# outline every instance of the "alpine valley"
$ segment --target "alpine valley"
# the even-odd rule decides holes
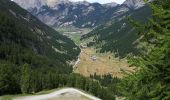
[[[131,25],[127,19],[127,17],[128,17],[132,16],[134,19],[144,23],[147,21],[151,14],[151,9],[145,5],[144,1],[142,0],[127,0],[122,4],[117,4],[114,2],[106,4],[92,3],[90,3],[86,1],[72,2],[68,0],[13,0],[17,3],[22,7],[27,10],[43,22],[48,25],[52,27],[58,31],[74,39],[78,35],[83,40],[91,38],[85,43],[89,45],[94,45],[98,48],[100,48],[99,52],[113,52],[117,53],[118,52],[121,57],[125,57],[127,54],[134,53],[136,54],[139,53],[137,49],[138,49],[138,44],[137,40],[140,36],[138,34]],[[70,34],[73,33],[76,32],[80,34]],[[139,16],[142,14],[144,16]]]
[[[100,0],[91,4],[92,0],[83,1],[81,0],[0,0],[0,100],[170,100],[170,48],[170,0],[124,0],[124,2],[118,5],[117,0],[112,0],[113,2],[102,4]]]

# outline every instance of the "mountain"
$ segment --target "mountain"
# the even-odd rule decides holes
[[[133,43],[138,37],[132,29],[131,25],[130,25],[126,19],[127,15],[128,16],[136,15],[133,17],[139,20],[146,20],[148,16],[149,16],[151,11],[147,9],[143,0],[126,0],[123,4],[119,5],[115,3],[104,4],[94,3],[90,3],[85,1],[81,2],[72,2],[68,0],[58,0],[60,1],[51,0],[52,3],[45,3],[47,4],[41,6],[39,10],[38,11],[36,6],[33,8],[27,8],[28,12],[29,11],[43,22],[53,27],[61,27],[74,26],[80,28],[94,28],[94,30],[88,34],[83,36],[82,35],[82,39],[86,37],[90,37],[96,35],[96,44],[101,44],[97,42],[103,42],[104,40],[104,45],[103,45],[101,50],[102,52],[106,51],[110,51],[115,52],[119,47],[120,54],[121,55],[128,54],[126,53],[131,53],[132,51],[136,52],[135,45],[134,47]],[[134,13],[138,13],[142,15],[144,14],[146,18],[143,18],[136,14]],[[126,44],[126,45],[128,49],[124,49],[123,46],[120,47],[123,43]],[[133,39],[129,41],[128,38],[133,38]],[[111,39],[114,41],[109,41],[107,40]],[[108,31],[109,33],[111,35],[108,35]],[[20,4],[21,0],[20,2],[17,4]]]
[[[110,2],[112,3],[107,3],[102,5],[105,6],[109,8],[110,6],[110,8],[118,6],[120,4],[118,4],[114,2]]]
[[[112,18],[112,13],[109,13],[110,9],[113,9],[120,5],[113,3],[104,4],[94,3],[90,3],[85,1],[73,2],[66,0],[13,0],[17,3],[22,7],[30,12],[43,22],[50,26],[54,27],[58,27],[73,26],[81,28],[89,28],[97,26],[102,23],[108,21]]]
[[[58,80],[57,77],[62,74],[66,75],[72,73],[72,63],[76,60],[78,56],[80,52],[79,46],[78,48],[73,41],[66,37],[60,34],[53,29],[43,23],[35,17],[25,10],[23,9],[15,3],[9,0],[0,0],[0,96],[4,94],[28,93],[40,91],[43,89],[57,88],[57,84]],[[51,81],[53,76],[57,81]]]
[[[21,8],[17,5],[9,0],[1,0],[0,3],[0,56],[0,60],[3,60],[19,66],[25,63],[32,65],[32,67],[42,67],[40,66],[49,67],[50,64],[50,66],[58,69],[58,72],[66,72],[68,73],[72,71],[70,65],[68,64],[74,60],[76,60],[80,50],[79,49],[74,43],[74,42],[67,38],[68,37],[63,36],[51,28],[40,21],[35,17],[29,13],[25,10]],[[68,67],[68,70],[64,70],[62,69],[67,69]]]
[[[73,61],[77,60],[77,56],[79,55],[80,51],[79,47],[76,46],[71,40],[64,36],[60,34],[51,28],[40,21],[35,17],[14,3],[9,0],[0,0],[0,98],[5,100],[9,97],[1,97],[1,95],[12,94],[22,94],[20,93],[26,94],[31,93],[29,94],[34,94],[39,91],[52,89],[62,87],[74,87],[85,90],[90,93],[94,95],[99,97],[104,100],[110,100],[106,98],[115,98],[114,93],[110,88],[105,88],[97,81],[72,73],[72,66],[70,65]]]
[[[121,5],[125,5],[131,9],[135,9],[133,10],[143,7],[145,4],[146,3],[142,0],[127,0]]]
[[[144,4],[143,0],[127,0],[122,4],[120,5],[116,3],[101,4],[97,3],[90,3],[86,1],[72,2],[68,0],[13,0],[17,3],[22,7],[27,10],[39,19],[46,24],[55,28],[58,27],[74,26],[80,28],[93,28],[110,20],[121,15],[121,16],[127,12],[133,10],[131,11],[136,10],[144,6]]]
[[[40,8],[44,5],[46,4],[45,0],[12,0],[16,2],[25,9],[35,8],[39,9]],[[24,1],[24,2],[23,3],[23,1]]]
[[[70,3],[70,1],[66,0],[13,0],[13,1],[18,3],[19,5],[25,9],[36,8],[41,8],[41,7],[46,5],[50,7],[52,7],[58,4],[65,3]]]
[[[113,19],[115,20],[108,21],[108,22],[97,27],[93,29],[90,33],[83,35],[81,39],[83,40],[90,39],[88,45],[89,46],[95,46],[95,47],[100,49],[99,52],[113,52],[118,56],[122,57],[126,57],[126,55],[131,53],[136,54],[138,54],[137,43],[138,38],[140,38],[140,36],[136,30],[134,29],[132,25],[129,21],[127,17],[129,17],[141,23],[146,23],[149,18],[150,18],[152,13],[151,9],[147,6],[145,6],[133,11],[129,11],[118,16]],[[143,16],[140,16],[141,15]],[[94,39],[91,39],[92,38]]]

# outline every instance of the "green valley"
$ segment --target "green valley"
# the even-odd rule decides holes
[[[124,0],[124,2],[120,4],[114,2],[103,4],[101,1],[93,2],[89,0],[85,1],[55,0],[0,0],[0,100],[170,100],[170,5],[170,0]]]
[[[146,6],[132,12],[128,12],[124,15],[114,19],[110,21],[105,24],[99,26],[87,34],[82,36],[82,40],[90,38],[90,37],[94,39],[93,40],[92,43],[90,40],[89,45],[94,45],[101,50],[98,51],[102,53],[107,52],[112,52],[123,58],[127,56],[128,53],[138,54],[137,45],[138,45],[137,41],[140,36],[137,31],[133,27],[128,19],[128,18],[132,18],[134,20],[144,23],[148,20],[151,15],[151,9],[148,7]],[[142,16],[139,15],[143,14],[142,15]]]

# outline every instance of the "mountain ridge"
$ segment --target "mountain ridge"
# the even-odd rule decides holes
[[[124,1],[122,5],[125,5],[131,9],[135,10],[136,9],[140,8],[145,5],[145,2],[142,0],[126,0],[125,3]]]
[[[31,5],[31,7],[37,7],[37,4],[35,4],[39,2],[39,4],[42,4],[38,6],[42,6],[46,5],[50,7],[52,7],[58,4],[64,3],[65,4],[69,3],[76,4],[86,4],[84,5],[90,4],[94,4],[87,1],[77,1],[63,0],[24,0],[26,2],[22,2],[23,0],[12,0],[17,3],[22,7],[26,9],[27,9],[29,8],[25,5],[28,4],[26,5]],[[115,2],[109,2],[111,3],[100,4],[103,5],[109,5],[113,6],[120,5]],[[95,2],[93,3],[97,3],[99,2]]]
[[[93,28],[110,20],[115,17],[132,10],[135,10],[143,6],[144,5],[139,2],[141,1],[132,2],[129,0],[125,1],[124,4],[120,5],[113,2],[113,3],[102,4],[96,3],[90,3],[86,1],[72,2],[68,0],[60,0],[57,2],[54,1],[56,0],[51,0],[49,7],[45,0],[42,0],[41,3],[36,3],[38,0],[35,3],[35,6],[40,5],[40,7],[28,7],[24,5],[29,5],[30,0],[15,0],[13,1],[17,3],[21,6],[30,12],[39,19],[43,22],[50,26],[55,28],[58,27],[73,26],[81,28]],[[131,6],[134,4],[137,4],[133,7]],[[25,1],[24,2],[24,3],[21,2]],[[34,1],[36,0],[32,0]]]

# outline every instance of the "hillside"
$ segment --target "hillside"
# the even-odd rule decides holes
[[[72,2],[68,0],[0,0],[0,100],[53,100],[57,99],[62,100],[141,100],[170,100],[170,34],[170,0],[149,0],[149,2],[145,4],[142,0],[126,0],[123,4],[119,5],[115,3],[104,4],[96,3],[91,3],[84,1],[76,2]]]
[[[19,47],[18,50],[14,51],[14,53],[17,53],[17,51],[24,50],[34,53],[36,55],[41,55],[50,59],[56,62],[61,62],[62,65],[66,65],[66,61],[71,61],[76,59],[76,57],[79,53],[79,49],[71,40],[66,37],[61,35],[54,30],[49,27],[41,22],[33,16],[26,11],[22,9],[15,4],[11,2],[8,0],[6,1],[2,0],[0,4],[1,4],[1,30],[1,44],[8,44],[10,49],[10,45],[15,47],[15,44]],[[5,49],[5,48],[6,47],[2,48]]]
[[[75,87],[81,89],[90,93],[102,99],[107,100],[113,100],[115,97],[113,91],[108,88],[103,87],[99,82],[82,76],[78,74],[72,74],[72,66],[77,58],[78,54],[80,53],[80,49],[75,45],[73,41],[62,35],[57,32],[44,24],[25,10],[20,7],[15,3],[9,0],[1,0],[0,3],[0,63],[0,95],[21,94],[34,94],[37,92],[44,90],[48,90],[61,87]]]
[[[125,57],[127,54],[132,53],[137,53],[136,42],[136,41],[140,36],[137,31],[133,28],[127,17],[131,17],[133,19],[142,23],[144,23],[147,21],[151,14],[151,10],[147,6],[143,7],[134,11],[130,11],[126,13],[122,16],[115,17],[114,20],[110,21],[105,24],[101,25],[94,29],[90,33],[83,35],[81,39],[84,40],[91,38],[94,38],[90,40],[88,44],[90,46],[94,45],[98,48],[102,48],[98,51],[103,52],[107,52],[112,51],[110,52],[115,52],[117,56]],[[141,15],[143,16],[140,16]]]
[[[23,68],[20,66],[28,65],[33,69],[38,71],[38,70],[42,72],[48,70],[55,70],[56,73],[64,73],[66,74],[72,72],[72,68],[70,64],[71,62],[76,60],[80,50],[74,43],[74,42],[69,39],[66,37],[61,35],[57,32],[41,22],[40,21],[25,10],[24,10],[14,3],[9,0],[1,0],[0,3],[0,63],[0,70],[1,68],[0,75],[0,95],[2,94],[10,91],[10,93],[14,92],[13,89],[17,91],[14,91],[17,93],[19,87],[18,86],[20,82],[18,82],[20,78],[20,72]],[[5,80],[4,82],[5,77],[9,77],[13,79],[11,80]],[[4,76],[4,73],[8,73],[7,76]],[[13,75],[11,74],[14,73]]]

